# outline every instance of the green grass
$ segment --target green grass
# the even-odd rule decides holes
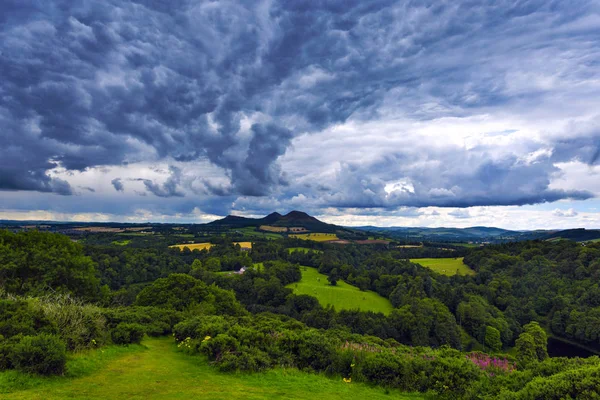
[[[294,248],[289,248],[287,249],[290,254],[295,251],[301,251],[305,253],[312,251],[316,253],[322,253],[322,251],[321,250],[313,249],[302,247],[292,247]]]
[[[457,242],[455,243],[449,243],[452,245],[456,246],[460,246],[468,248],[478,248],[482,246],[480,244],[472,243]]]
[[[458,275],[474,275],[476,272],[463,263],[463,257],[458,257],[456,258],[427,258],[411,259],[410,261],[421,265],[441,274],[449,276],[456,275],[458,270]]]
[[[229,232],[234,233],[237,231],[241,232],[244,235],[250,237],[255,237],[269,239],[281,239],[283,236],[280,234],[269,232],[263,232],[255,231],[255,227],[244,227],[246,228],[233,229]]]
[[[289,234],[288,237],[297,239],[306,240],[319,241],[317,242],[328,241],[337,240],[339,239],[336,234],[324,233],[310,233],[306,234]]]
[[[343,281],[338,281],[336,286],[331,286],[327,279],[327,275],[321,274],[315,268],[305,267],[301,267],[302,278],[300,282],[294,283],[287,286],[293,290],[295,294],[306,294],[316,297],[321,305],[332,304],[337,310],[344,309],[359,309],[363,311],[368,311],[381,312],[385,314],[389,314],[393,308],[389,300],[372,291],[362,292],[358,288]]]
[[[174,342],[169,338],[148,338],[143,343],[145,348],[112,360],[101,369],[85,376],[74,378],[65,377],[44,379],[37,387],[3,394],[0,398],[9,400],[110,399],[137,399],[141,400],[166,399],[320,399],[425,399],[421,394],[404,394],[391,389],[387,395],[383,388],[370,386],[359,383],[344,383],[341,378],[333,379],[320,375],[307,373],[292,369],[278,369],[256,374],[233,374],[221,373],[209,365],[204,358],[188,356],[177,351]]]
[[[112,243],[113,245],[124,246],[129,245],[127,244],[131,243],[131,240],[127,239],[129,240],[113,241]]]
[[[264,264],[261,262],[257,263],[254,263],[253,265],[254,269],[255,269],[260,272],[264,271]]]
[[[65,375],[60,377],[45,377],[21,373],[15,370],[11,370],[0,372],[0,398],[5,399],[3,393],[7,393],[24,390],[33,389],[42,386],[49,386],[62,384],[71,380],[89,375],[100,370],[113,361],[124,356],[145,350],[145,347],[140,345],[133,345],[129,346],[109,346],[101,349],[84,351],[70,356],[67,362]]]

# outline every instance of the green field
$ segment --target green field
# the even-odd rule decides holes
[[[129,240],[113,241],[112,243],[113,245],[124,246],[129,245],[127,244],[131,243],[131,240],[127,239]]]
[[[36,378],[12,371],[0,373],[0,398],[8,400],[111,399],[306,399],[345,399],[349,398],[366,399],[423,399],[422,394],[409,395],[390,389],[388,395],[383,388],[357,383],[344,383],[341,378],[332,378],[291,369],[276,369],[261,373],[247,374],[235,374],[221,373],[207,363],[204,358],[188,356],[176,350],[175,342],[170,338],[146,338],[141,346],[134,346],[119,356],[102,362],[95,369],[77,377]],[[95,350],[90,358],[103,358],[102,350]],[[16,382],[27,389],[14,391]]]
[[[309,240],[321,242],[323,241],[327,241],[338,240],[338,238],[336,234],[324,233],[311,233],[307,234],[292,234],[288,235],[288,237],[293,238],[304,240]]]
[[[245,236],[251,237],[255,237],[269,239],[281,239],[283,236],[280,234],[269,232],[262,232],[256,231],[254,227],[246,227],[244,228],[233,229],[232,228],[231,233],[235,233],[237,232],[241,233]]]
[[[338,281],[336,286],[331,286],[327,280],[327,275],[321,274],[315,268],[301,267],[302,278],[300,282],[294,283],[287,286],[293,290],[295,294],[306,294],[316,297],[321,305],[332,304],[337,310],[344,309],[359,309],[363,311],[368,311],[381,312],[388,315],[393,309],[389,300],[372,291],[362,292],[358,288],[343,281]]]
[[[203,243],[183,244],[179,244],[170,246],[168,246],[172,248],[177,247],[181,250],[182,250],[187,247],[190,251],[196,250],[200,250],[200,251],[205,249],[208,250],[215,245],[211,243],[206,242],[208,243]],[[234,242],[234,244],[238,244],[243,248],[252,248],[252,243],[250,242]]]
[[[411,262],[419,264],[432,270],[440,274],[450,276],[458,274],[461,275],[474,275],[476,272],[463,263],[463,257],[459,257],[457,258],[428,258],[410,259]]]
[[[294,248],[289,248],[287,249],[289,253],[291,253],[295,251],[300,251],[306,253],[310,251],[312,251],[316,253],[322,253],[322,250],[311,249],[303,247],[292,247]]]

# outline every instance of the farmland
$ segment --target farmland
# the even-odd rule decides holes
[[[211,247],[215,245],[211,243],[195,243],[191,244],[179,244],[171,246],[169,247],[177,247],[182,250],[187,247],[190,251],[196,250],[200,250],[200,251],[205,249],[207,250],[211,248]],[[238,244],[243,248],[252,248],[252,243],[250,242],[234,242],[234,244]]]
[[[336,240],[338,240],[338,238],[336,234],[324,233],[311,233],[307,234],[290,234],[289,237],[292,238],[304,240],[309,240],[321,242]]]
[[[449,276],[456,275],[458,270],[458,275],[474,275],[475,273],[473,270],[463,263],[463,257],[459,257],[457,258],[429,258],[411,259],[411,262],[419,264],[441,274]]]
[[[295,251],[306,253],[310,251],[312,251],[316,253],[322,253],[322,250],[312,249],[304,247],[293,247],[287,249],[290,254],[294,252]]]
[[[278,233],[287,232],[288,228],[286,227],[280,227],[264,225],[262,225],[258,228],[261,230],[265,231]]]
[[[327,280],[327,275],[321,274],[315,268],[301,267],[302,278],[300,282],[291,284],[286,287],[292,288],[295,294],[304,294],[316,297],[321,305],[325,306],[329,304],[333,305],[337,310],[344,309],[359,309],[363,311],[368,311],[381,312],[385,314],[389,314],[393,308],[389,300],[380,296],[374,292],[369,291],[365,292],[361,291],[356,287],[349,284],[343,281],[338,281],[336,286],[331,286]]]

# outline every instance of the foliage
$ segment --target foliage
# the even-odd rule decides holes
[[[10,355],[10,360],[13,367],[18,370],[29,373],[35,373],[43,375],[51,375],[62,374],[65,368],[67,356],[65,343],[58,337],[54,335],[45,334],[41,334],[36,336],[23,336],[18,343],[12,347]]]
[[[121,322],[115,327],[110,331],[112,342],[115,344],[139,344],[144,336],[145,330],[143,326],[139,324],[133,323],[129,323]]]
[[[68,293],[78,297],[90,300],[96,300],[100,298],[100,285],[96,273],[95,265],[92,259],[84,255],[82,246],[73,242],[66,236],[44,232],[32,231],[13,233],[0,229],[0,281],[7,292],[19,295],[42,295],[49,292],[60,293]]]

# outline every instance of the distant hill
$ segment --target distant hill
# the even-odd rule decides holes
[[[301,227],[313,232],[334,233],[338,231],[350,231],[352,230],[335,225],[325,223],[301,211],[292,211],[285,215],[282,215],[276,212],[270,214],[262,218],[249,218],[230,215],[222,219],[211,222],[205,225],[224,227],[231,229],[247,227],[259,227],[265,225],[279,227]]]
[[[544,238],[545,240],[560,239],[566,239],[580,242],[600,239],[600,230],[587,230],[583,228],[579,229],[574,229],[559,231],[548,235]]]
[[[382,234],[398,240],[417,241],[464,242],[502,242],[541,239],[555,231],[513,231],[499,228],[489,227],[449,228],[444,227],[434,228],[412,227],[385,227],[366,226],[362,227],[355,227],[355,229]]]

